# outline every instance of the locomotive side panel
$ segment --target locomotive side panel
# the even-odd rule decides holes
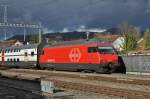
[[[77,45],[75,46],[56,47],[53,47],[55,48],[49,47],[43,48],[43,55],[40,56],[40,63],[41,67],[48,67],[58,70],[58,69],[65,70],[71,70],[88,69],[92,69],[96,70],[99,65],[99,57],[98,53],[89,53],[88,50],[89,47],[86,45]]]
[[[54,48],[44,48],[44,53],[45,54],[41,55],[40,59],[40,63],[86,63],[88,59],[87,56],[87,48],[83,46],[77,46],[73,47],[75,46],[70,46],[70,47]]]

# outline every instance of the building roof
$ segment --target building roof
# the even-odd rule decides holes
[[[38,44],[31,44],[27,45],[17,46],[3,47],[3,48],[8,49],[24,49],[37,48]],[[0,47],[0,49],[1,49],[1,48]]]
[[[64,42],[58,42],[54,44],[51,44],[51,45],[47,45],[45,47],[63,47],[63,46],[72,46],[72,45],[89,45],[90,46],[91,45],[91,46],[112,46],[112,44],[107,44],[107,43],[106,44],[105,43],[100,43],[100,42],[91,42],[84,39],[80,39],[80,40],[64,41]],[[89,44],[91,44],[89,45]]]
[[[105,35],[97,34],[95,38],[97,38],[99,40],[107,42],[113,42],[119,37],[121,36],[119,35]]]
[[[8,47],[13,45],[18,41],[16,40],[9,40],[7,41],[0,41],[0,47]]]

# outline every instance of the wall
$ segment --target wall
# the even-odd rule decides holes
[[[129,72],[146,72],[150,73],[150,56],[146,56],[143,55],[139,56],[122,56],[122,58],[126,67],[126,71]]]

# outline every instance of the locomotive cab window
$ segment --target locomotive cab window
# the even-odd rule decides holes
[[[113,47],[109,46],[99,46],[98,49],[99,53],[106,54],[116,54],[115,49]]]
[[[34,52],[31,52],[31,56],[34,56]]]
[[[96,53],[97,51],[97,47],[89,47],[88,49],[88,53]]]

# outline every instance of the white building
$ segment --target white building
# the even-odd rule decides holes
[[[125,41],[124,37],[119,37],[113,42],[113,46],[118,50],[116,51],[122,51],[123,49],[123,45],[125,42]]]
[[[13,46],[22,46],[23,44],[23,43],[17,40]]]

